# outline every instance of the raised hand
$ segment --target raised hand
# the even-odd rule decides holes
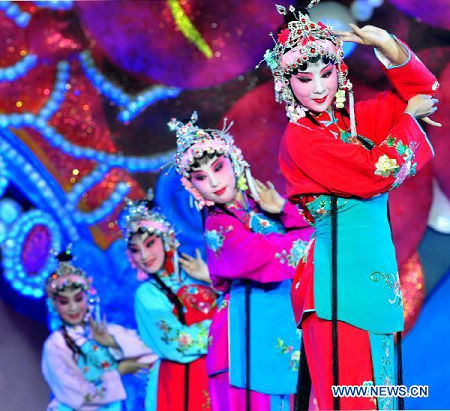
[[[181,265],[188,275],[195,279],[209,283],[211,283],[211,279],[210,279],[208,267],[206,263],[202,258],[200,251],[201,250],[195,249],[196,256],[195,258],[189,255],[182,253],[180,259],[180,263]]]
[[[89,320],[91,331],[92,336],[95,341],[101,345],[108,347],[115,348],[119,348],[115,340],[112,335],[108,333],[105,318],[100,322],[94,321],[92,317],[89,317]]]
[[[274,214],[278,214],[282,211],[285,201],[281,196],[276,190],[274,186],[271,182],[267,182],[267,186],[260,181],[255,179],[255,184],[256,190],[259,196],[258,204],[266,212]]]
[[[371,46],[376,48],[385,56],[389,59],[392,64],[397,65],[403,64],[408,58],[408,52],[385,30],[374,26],[368,25],[361,28],[353,24],[350,24],[351,31],[335,31],[335,34],[339,36],[342,41],[348,41],[363,45]]]
[[[353,24],[349,24],[351,31],[335,31],[334,33],[340,37],[342,41],[353,42],[358,44],[376,47],[380,47],[387,43],[387,42],[394,41],[387,31],[383,29],[374,26],[368,25],[361,28]]]

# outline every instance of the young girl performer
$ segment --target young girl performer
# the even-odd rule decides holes
[[[179,269],[177,248],[178,244],[173,227],[160,212],[154,209],[149,198],[129,203],[121,215],[120,224],[128,246],[128,255],[132,264],[138,271],[138,277],[142,282],[135,295],[135,312],[139,333],[145,343],[159,355],[160,359],[155,365],[149,375],[146,397],[146,409],[161,411],[193,411],[210,409],[210,402],[205,355],[207,351],[207,345],[210,320],[216,309],[216,293],[204,283],[189,278],[184,271]]]
[[[302,328],[308,366],[319,407],[323,409],[338,408],[353,409],[396,408],[394,398],[332,398],[331,385],[395,384],[393,333],[403,331],[403,304],[387,208],[388,192],[413,175],[433,157],[433,149],[417,120],[434,112],[436,100],[431,97],[439,86],[436,80],[405,43],[381,29],[369,25],[361,29],[351,25],[352,32],[336,33],[329,26],[311,21],[305,9],[298,11],[278,6],[279,12],[285,16],[285,23],[280,31],[274,48],[266,52],[265,58],[274,75],[277,101],[284,102],[290,122],[281,143],[279,160],[281,170],[286,179],[289,198],[303,208],[306,217],[316,228],[315,240],[298,268],[292,291],[293,304],[298,325]],[[375,53],[395,90],[379,94],[371,100],[353,104],[352,86],[347,77],[347,68],[343,60],[342,40],[375,47]],[[349,95],[349,113],[344,106],[346,90]],[[401,384],[401,362],[398,362],[398,380]],[[314,0],[307,7],[311,7],[319,1]]]
[[[46,287],[49,309],[54,322],[59,322],[60,327],[49,336],[44,344],[42,360],[42,372],[53,393],[54,398],[48,406],[48,410],[61,411],[80,410],[84,411],[103,410],[121,410],[126,394],[121,381],[121,375],[133,373],[146,368],[158,358],[139,338],[134,331],[126,329],[118,325],[95,322],[91,316],[97,308],[93,302],[97,301],[95,293],[90,280],[83,271],[72,264],[69,250],[58,255],[59,267],[47,280]]]
[[[210,335],[210,345],[207,358],[213,410],[270,410],[289,409],[290,394],[295,393],[298,358],[299,351],[293,353],[293,347],[298,345],[299,341],[289,300],[289,292],[294,271],[305,247],[309,233],[296,207],[283,199],[269,182],[267,186],[251,178],[249,166],[236,146],[226,126],[221,130],[204,130],[195,125],[198,116],[194,112],[190,122],[184,124],[174,119],[168,124],[177,134],[176,166],[184,185],[191,193],[198,208],[207,207],[205,226],[208,266],[213,286],[225,293],[223,304],[213,319]],[[246,196],[247,182],[253,189],[255,201]],[[188,257],[184,264],[190,264]]]

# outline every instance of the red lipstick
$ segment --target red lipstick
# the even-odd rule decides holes
[[[214,192],[215,195],[219,196],[223,195],[226,190],[227,187],[226,186]]]
[[[325,97],[324,97],[320,99],[312,99],[318,104],[322,104],[326,101],[327,97],[326,95]]]

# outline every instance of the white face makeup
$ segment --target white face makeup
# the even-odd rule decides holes
[[[192,169],[191,174],[191,182],[204,198],[215,203],[224,204],[235,199],[237,193],[236,184],[236,178],[232,164],[229,158],[223,155],[215,156],[207,162],[198,168]]]
[[[325,64],[321,59],[314,63],[308,62],[306,71],[299,71],[297,75],[292,75],[290,79],[290,85],[295,96],[302,105],[309,110],[318,113],[326,111],[331,104],[338,88],[338,78],[336,66],[330,63]]]
[[[128,244],[128,247],[131,257],[138,268],[146,273],[151,273],[152,275],[163,268],[165,257],[165,253],[163,241],[160,237],[155,234],[149,234],[147,231],[141,234],[137,233],[133,235]]]
[[[88,304],[86,292],[79,288],[68,288],[68,289],[61,291],[53,298],[55,309],[63,321],[71,325],[77,325],[82,323],[87,312],[88,308]]]

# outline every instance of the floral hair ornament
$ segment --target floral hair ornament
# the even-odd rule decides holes
[[[72,260],[73,259],[72,252],[72,246],[70,243],[66,250],[59,253],[56,257],[59,263],[57,269],[47,278],[45,288],[47,294],[51,299],[59,292],[67,288],[81,288],[85,291],[89,291],[91,287],[92,279],[88,277],[83,270],[73,265]]]
[[[80,288],[83,292],[87,293],[88,299],[88,311],[84,320],[87,321],[87,317],[93,315],[96,321],[101,321],[100,306],[100,302],[99,297],[92,283],[92,278],[88,276],[81,268],[75,266],[72,262],[73,258],[72,251],[72,244],[69,244],[65,251],[61,252],[55,256],[58,261],[58,267],[46,280],[45,288],[47,295],[47,304],[49,316],[48,322],[51,330],[59,329],[63,324],[60,317],[57,313],[54,304],[54,298],[61,292],[69,288]]]
[[[353,86],[348,77],[348,68],[344,61],[344,54],[341,38],[333,32],[333,28],[320,22],[313,22],[307,14],[297,10],[291,5],[288,10],[284,6],[276,5],[278,13],[285,16],[290,12],[294,19],[283,26],[276,39],[271,35],[275,43],[274,48],[266,50],[264,58],[274,77],[275,89],[275,98],[278,103],[285,103],[286,113],[291,122],[295,123],[306,115],[307,108],[303,107],[296,99],[290,86],[290,77],[297,74],[301,66],[308,61],[321,58],[325,61],[329,61],[335,64],[337,69],[339,86],[336,96],[336,108],[344,108],[346,90],[349,96],[351,131],[352,137],[356,137],[356,126],[354,112]],[[309,9],[318,4],[320,0],[313,0],[305,7]]]
[[[175,158],[176,170],[182,176],[181,181],[184,187],[191,193],[193,202],[199,211],[205,206],[213,206],[214,202],[205,199],[190,181],[190,176],[191,168],[196,159],[203,157],[205,153],[223,155],[230,158],[237,181],[237,188],[243,191],[250,189],[253,197],[259,199],[249,165],[245,160],[240,149],[234,143],[234,139],[229,131],[233,124],[232,120],[229,124],[225,118],[222,130],[214,129],[203,129],[197,126],[198,114],[194,111],[190,120],[185,124],[173,117],[168,124],[170,130],[176,132],[177,142],[177,149]]]
[[[134,234],[140,232],[146,232],[151,235],[155,234],[162,239],[166,256],[173,253],[173,270],[179,280],[179,259],[177,250],[179,245],[174,228],[171,224],[160,211],[160,210],[152,205],[152,201],[154,197],[152,189],[147,192],[146,198],[135,201],[129,199],[125,199],[126,205],[119,217],[119,225],[122,231],[124,237],[128,242]],[[129,251],[127,249],[127,255],[131,265],[137,270],[137,276],[138,280],[143,281],[149,278],[148,274],[137,267]]]

